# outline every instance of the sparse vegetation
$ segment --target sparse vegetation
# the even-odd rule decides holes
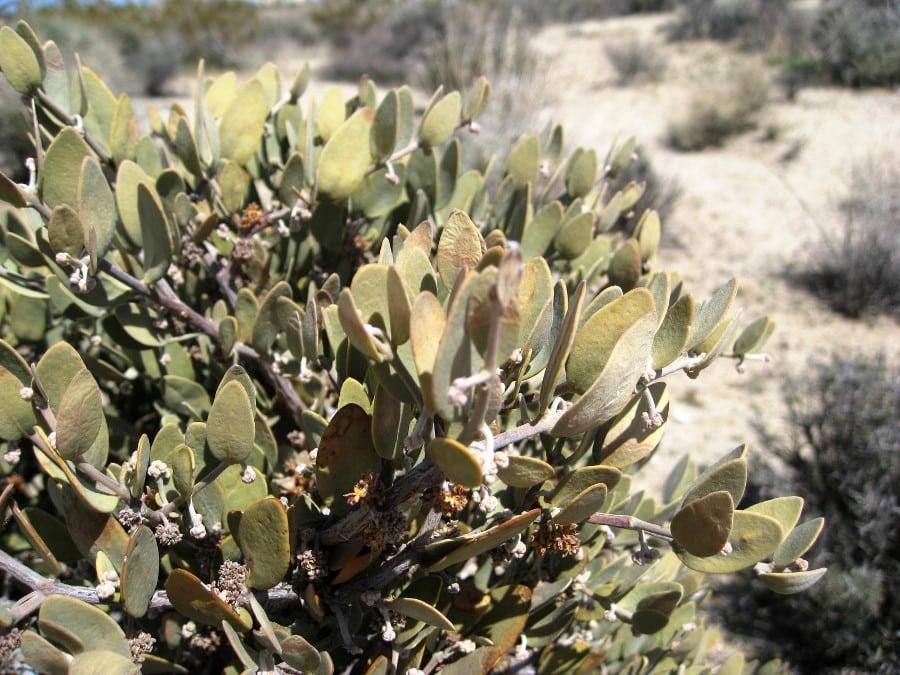
[[[448,90],[462,90],[478,76],[485,75],[491,82],[492,105],[479,122],[481,134],[464,148],[466,166],[484,167],[493,153],[502,160],[512,138],[541,124],[541,113],[550,96],[543,69],[531,45],[532,33],[527,11],[514,3],[495,5],[488,3],[470,2],[465,13],[444,7],[442,3],[426,0],[425,2],[405,3],[373,24],[363,35],[344,45],[336,45],[325,69],[326,75],[354,81],[364,74],[381,83],[412,82],[427,92],[441,86]]]
[[[761,111],[769,100],[769,84],[766,75],[757,68],[747,65],[732,65],[723,73],[719,73],[717,82],[698,84],[695,92],[681,115],[670,122],[668,129],[668,142],[675,149],[686,151],[696,151],[711,147],[721,146],[731,137],[755,128]]]
[[[618,84],[624,86],[659,81],[663,77],[665,70],[665,61],[658,48],[658,44],[652,40],[638,38],[634,35],[621,37],[604,45],[604,53],[616,71]]]
[[[814,292],[824,297],[832,308],[850,317],[858,317],[866,313],[879,312],[894,314],[900,309],[900,169],[896,152],[889,151],[857,165],[852,176],[850,195],[842,206],[843,221],[832,229],[823,229],[820,238],[811,249],[806,266],[795,278]]]
[[[758,587],[724,589],[720,618],[730,629],[768,641],[758,643],[763,657],[784,653],[801,673],[850,672],[892,673],[900,659],[900,493],[896,490],[900,475],[900,419],[900,371],[894,354],[834,356],[786,379],[783,389],[792,433],[788,438],[773,437],[768,427],[763,429],[765,444],[782,462],[756,468],[750,487],[751,498],[761,499],[788,491],[804,497],[811,514],[824,516],[827,526],[814,555],[830,567],[822,583],[803,596],[775,597]]]
[[[788,13],[789,0],[757,0],[753,2],[746,0],[683,0],[679,3],[677,16],[668,26],[668,38],[673,41],[704,39],[723,41],[739,40],[746,44],[757,46],[767,45],[776,36],[778,27],[782,25]]]
[[[819,69],[829,81],[849,86],[895,86],[900,83],[900,3],[896,0],[830,0],[820,9],[812,31],[811,40],[815,56],[821,65]]]

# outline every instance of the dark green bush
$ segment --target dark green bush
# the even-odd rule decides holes
[[[829,81],[848,86],[894,86],[900,83],[900,3],[896,0],[830,0],[820,10],[812,32],[811,40],[822,71]]]
[[[804,497],[810,513],[824,516],[828,525],[815,554],[830,570],[821,583],[802,596],[776,597],[755,585],[750,593],[745,585],[726,594],[719,616],[731,630],[769,639],[762,655],[779,653],[803,673],[863,669],[867,672],[893,673],[900,657],[900,498],[897,487],[900,476],[900,369],[884,353],[877,355],[834,356],[786,379],[783,387],[792,433],[789,438],[774,438],[764,427],[767,445],[781,461],[756,468],[749,497],[760,500],[787,490]]]
[[[667,30],[669,39],[674,41],[704,39],[723,41],[739,40],[744,43],[756,46],[766,45],[777,35],[778,30],[789,16],[789,0],[684,0],[679,3],[677,18],[669,24]]]
[[[844,221],[832,230],[823,230],[820,239],[812,249],[806,266],[796,277],[797,281],[825,299],[834,310],[851,317],[858,317],[867,313],[895,313],[900,306],[900,174],[895,153],[888,152],[883,156],[870,159],[857,167],[852,179],[850,197],[842,206]]]

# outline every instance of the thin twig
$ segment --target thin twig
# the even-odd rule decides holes
[[[670,529],[659,525],[642,520],[633,516],[602,513],[596,513],[588,518],[588,522],[599,525],[603,525],[614,528],[646,532],[655,536],[670,541],[674,540]]]
[[[101,604],[109,601],[100,598],[95,589],[88,587],[71,585],[44,577],[4,551],[0,550],[0,571],[31,589],[32,592],[20,599],[12,611],[16,621],[20,621],[38,609],[44,600],[51,595],[61,595],[75,598],[90,604]],[[264,596],[267,603],[299,602],[299,598],[295,592],[286,586],[270,589]],[[152,595],[148,609],[160,611],[171,610],[173,606],[165,590],[158,590]]]

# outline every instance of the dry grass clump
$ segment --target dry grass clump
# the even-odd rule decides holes
[[[664,77],[666,66],[664,56],[660,53],[658,44],[652,40],[639,38],[633,35],[621,37],[604,45],[605,55],[617,73],[617,81],[620,86],[657,82]]]
[[[842,206],[844,220],[838,227],[822,231],[821,238],[811,250],[807,266],[799,276],[798,281],[825,299],[834,310],[851,317],[880,312],[897,315],[900,304],[900,156],[895,152],[886,152],[858,164],[853,172],[849,197]]]

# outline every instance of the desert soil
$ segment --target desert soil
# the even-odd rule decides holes
[[[900,149],[900,92],[885,90],[854,91],[838,88],[807,88],[789,102],[774,83],[758,129],[734,138],[721,147],[690,153],[674,151],[665,144],[668,123],[683,112],[693,92],[720,84],[731,61],[771,72],[762,56],[707,41],[666,43],[662,28],[673,16],[663,13],[547,27],[534,36],[534,46],[548,65],[548,100],[540,116],[564,123],[569,151],[578,145],[595,148],[602,157],[610,146],[635,134],[661,176],[677,179],[684,191],[665,227],[659,267],[680,271],[687,289],[700,301],[733,275],[742,282],[736,303],[743,324],[768,314],[778,325],[766,348],[772,363],[749,363],[741,375],[731,359],[721,359],[694,381],[679,373],[669,378],[672,403],[666,434],[654,460],[635,478],[653,494],[661,486],[673,462],[687,452],[699,465],[708,464],[742,442],[749,442],[752,454],[766,452],[754,427],[761,421],[772,431],[788,433],[780,390],[780,373],[800,371],[810,360],[838,352],[885,350],[900,357],[897,316],[852,321],[830,311],[821,301],[789,283],[786,273],[803,265],[809,249],[823,232],[842,226],[841,202],[848,194],[853,165],[887,149]],[[652,41],[666,61],[665,74],[660,82],[620,86],[604,51],[605,43],[630,37]],[[268,55],[288,78],[307,60],[315,67],[324,57],[320,49],[308,52],[282,51]],[[319,98],[328,86],[339,85],[349,96],[356,92],[353,84],[325,82],[315,76],[308,97]],[[193,89],[193,79],[183,78],[175,87],[187,97]]]

